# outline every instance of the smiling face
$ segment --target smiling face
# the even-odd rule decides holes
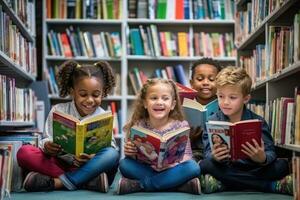
[[[217,90],[217,94],[219,105],[220,108],[225,115],[228,116],[231,122],[236,122],[241,120],[242,113],[244,104],[245,104],[249,101],[250,97],[250,95],[248,95],[244,96],[242,92],[241,87],[237,85],[226,85],[219,87]]]
[[[143,102],[145,108],[147,109],[149,116],[150,121],[167,121],[170,111],[174,109],[176,101],[174,99],[173,89],[172,89],[171,85],[170,85],[163,83],[159,83],[153,85],[148,88],[146,96],[144,101]]]
[[[215,81],[218,71],[216,67],[212,65],[206,64],[201,64],[196,67],[194,71],[194,75],[190,81],[192,88],[198,91],[197,99],[200,103],[204,105],[208,103],[212,100],[216,98],[216,88]]]
[[[81,116],[85,116],[91,114],[100,106],[102,98],[102,83],[97,78],[93,77],[85,77],[81,79],[80,79],[75,83],[74,88],[71,92],[71,96],[72,96],[75,102],[75,105],[78,111]]]

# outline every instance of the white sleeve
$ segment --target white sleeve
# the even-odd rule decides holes
[[[55,109],[56,111],[56,106],[54,106],[50,111],[46,120],[43,134],[43,139],[39,141],[39,146],[44,152],[44,144],[48,141],[53,141],[53,131],[52,127],[53,117],[53,113]]]

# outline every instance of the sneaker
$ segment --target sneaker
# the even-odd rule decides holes
[[[48,191],[52,191],[55,189],[54,184],[54,180],[52,177],[41,174],[37,172],[32,172],[28,173],[23,183],[23,186],[26,191],[31,192]]]
[[[278,181],[275,181],[274,186],[274,192],[284,194],[293,195],[293,180],[292,175],[289,175],[287,176],[282,179]]]
[[[109,189],[108,178],[106,173],[101,173],[101,174],[91,180],[85,184],[83,185],[83,189],[85,189],[95,191],[106,193],[107,193]]]
[[[211,193],[224,191],[224,187],[222,183],[213,177],[213,176],[206,174],[207,175],[202,175],[200,176],[200,180],[202,188],[202,192],[206,194],[210,194]]]
[[[138,192],[142,191],[142,187],[140,186],[140,182],[136,180],[129,179],[127,178],[121,177],[119,181],[117,190],[117,194],[121,195],[123,194],[127,194],[131,193]]]
[[[201,189],[200,182],[198,178],[194,178],[184,184],[177,188],[177,191],[182,192],[193,194],[197,194],[197,195],[201,194]]]

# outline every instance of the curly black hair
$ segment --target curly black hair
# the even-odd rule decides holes
[[[57,75],[57,77],[59,88],[60,95],[61,97],[65,97],[69,95],[72,87],[73,89],[75,84],[80,78],[85,77],[95,77],[102,81],[103,87],[102,97],[106,97],[111,91],[115,85],[115,79],[113,71],[109,63],[104,61],[100,61],[92,65],[88,64],[80,65],[78,62],[71,60],[63,63],[60,67],[60,69]]]
[[[191,79],[193,78],[195,74],[195,70],[197,66],[202,64],[206,64],[210,65],[215,66],[218,72],[221,71],[222,67],[219,61],[213,59],[208,57],[203,57],[205,58],[202,58],[194,62],[191,67]]]

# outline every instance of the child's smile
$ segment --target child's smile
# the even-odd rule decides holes
[[[149,115],[150,121],[151,119],[156,120],[167,120],[170,112],[174,107],[175,105],[174,98],[172,94],[172,89],[169,85],[165,84],[157,84],[148,88],[146,98],[144,101],[144,106],[147,110]]]
[[[76,107],[81,116],[85,116],[91,114],[100,106],[102,98],[102,85],[100,81],[96,78],[92,77],[92,78],[87,77],[82,79],[81,79],[76,83],[72,92]]]

